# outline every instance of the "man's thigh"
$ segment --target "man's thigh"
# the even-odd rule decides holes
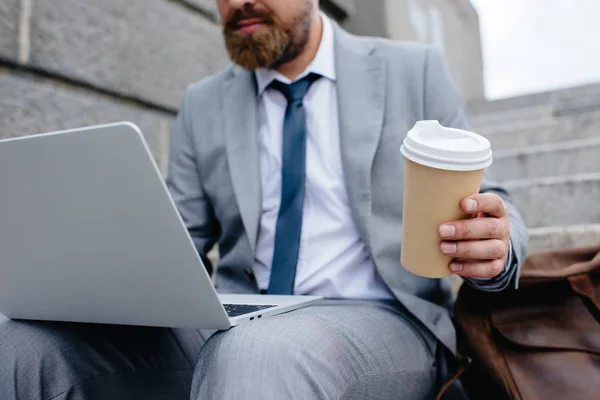
[[[117,326],[44,322],[10,321],[0,315],[0,400],[95,399],[188,399],[190,386],[197,355],[205,341],[207,335],[197,330],[179,330]]]
[[[192,399],[252,399],[256,398],[291,399],[431,399],[437,388],[436,365],[435,357],[437,342],[434,337],[423,330],[399,307],[391,303],[346,301],[327,301],[322,304],[239,326],[212,336],[201,351],[192,386]]]

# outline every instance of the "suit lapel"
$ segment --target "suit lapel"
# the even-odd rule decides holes
[[[261,205],[261,191],[257,125],[256,98],[256,86],[254,74],[250,72],[237,67],[233,67],[231,76],[223,84],[224,111],[226,115],[224,119],[228,164],[235,195],[242,219],[249,241],[252,252],[254,253],[257,239]]]
[[[382,130],[385,104],[385,74],[383,61],[374,56],[374,41],[362,41],[347,34],[340,28],[335,26],[336,74],[337,78],[342,160],[345,178],[351,204],[356,215],[358,227],[362,230],[365,241],[369,244],[369,236],[367,218],[371,213],[371,169]]]

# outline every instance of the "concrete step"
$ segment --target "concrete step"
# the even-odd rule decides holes
[[[509,130],[515,127],[529,127],[551,122],[554,118],[554,110],[551,104],[503,110],[498,110],[481,114],[472,114],[470,117],[471,124],[483,134],[494,133],[492,132]]]
[[[529,254],[542,251],[558,250],[576,247],[583,247],[595,245],[600,245],[600,224],[590,224],[586,225],[574,225],[534,228],[529,230]]]
[[[490,141],[494,150],[521,148],[530,146],[600,137],[600,108],[581,112],[562,114],[553,118],[547,118],[531,120],[515,119],[510,119],[503,123],[496,123],[479,120],[472,121],[474,131],[487,137]]]
[[[591,173],[560,177],[554,177],[513,181],[508,181],[504,183],[511,193],[518,209],[522,214],[528,228],[534,228],[546,226],[581,225],[600,223],[600,173]]]
[[[548,177],[600,172],[600,136],[595,138],[533,146],[519,149],[500,150],[494,152],[494,161],[490,169],[493,178],[499,181]]]
[[[551,104],[557,104],[562,106],[564,104],[581,103],[582,98],[588,103],[598,103],[600,100],[600,83],[595,84],[588,84],[556,90],[535,93],[509,98],[490,101],[482,100],[477,100],[469,103],[468,108],[472,114],[491,114],[502,111],[506,111],[514,109],[521,109]]]

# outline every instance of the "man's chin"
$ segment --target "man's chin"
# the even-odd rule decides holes
[[[283,51],[278,51],[278,49],[270,49],[259,46],[241,46],[237,48],[228,49],[230,58],[232,62],[243,68],[250,70],[254,70],[262,68],[270,68],[278,62],[282,57]]]
[[[233,63],[245,69],[252,71],[263,68],[271,68],[271,64],[266,63],[255,59],[256,58],[244,57],[238,57],[234,58],[232,57],[231,59]]]

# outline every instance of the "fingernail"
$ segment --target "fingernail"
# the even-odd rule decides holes
[[[461,263],[453,262],[450,265],[450,270],[455,273],[458,272],[462,271],[463,267],[463,266]]]
[[[475,212],[477,209],[478,205],[476,201],[472,199],[468,199],[465,204],[465,208],[467,212]]]
[[[456,232],[456,228],[452,225],[442,225],[440,228],[440,235],[445,238],[449,238],[454,236]]]
[[[442,243],[441,246],[441,251],[445,254],[451,254],[455,253],[457,249],[457,245],[452,243]]]

